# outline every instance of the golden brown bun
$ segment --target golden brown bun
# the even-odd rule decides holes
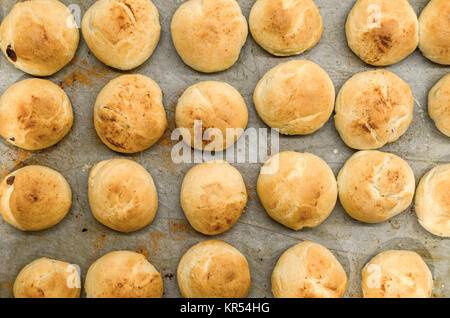
[[[305,227],[315,227],[322,223],[332,212],[337,200],[337,186],[335,177],[332,171],[325,161],[315,155],[308,153],[301,153],[290,151],[286,151],[278,154],[269,159],[265,164],[263,169],[268,169],[268,173],[263,173],[262,169],[257,182],[257,192],[262,204],[269,216],[278,222],[294,230],[299,230]]]
[[[399,139],[407,130],[413,118],[414,98],[408,84],[395,74],[385,70],[374,70],[356,74],[343,85],[337,97],[336,104],[335,126],[344,142],[351,148],[362,150],[367,150],[380,148]]]
[[[197,244],[193,246],[184,254],[179,263],[177,271],[177,278],[179,287],[182,294],[185,298],[243,298],[247,296],[249,292],[251,283],[249,268],[246,258],[236,249],[225,242],[213,240],[209,240]]]
[[[293,135],[304,135],[313,133],[322,127],[330,117],[333,111],[335,98],[335,90],[332,81],[326,72],[319,66],[312,62],[304,60],[295,60],[282,63],[273,68],[264,75],[257,85],[253,97],[256,110],[263,121],[270,127],[279,130],[280,134]]]
[[[429,93],[428,100],[428,111],[430,116],[434,121],[438,129],[444,134],[450,138],[450,74],[448,74],[445,76],[433,86]]]
[[[246,104],[240,93],[230,85],[224,82],[210,81],[200,82],[187,88],[178,101],[177,105],[175,118],[177,127],[183,129],[187,129],[190,135],[183,136],[183,140],[196,149],[214,150],[219,151],[231,146],[243,133],[248,123],[248,112]],[[195,121],[201,121],[202,131],[198,128],[194,131]],[[227,134],[227,128],[231,129],[235,129],[235,135]],[[221,138],[216,138],[219,133]]]
[[[323,21],[318,9],[312,0],[258,0],[252,7],[249,18],[249,24],[251,33],[256,42],[267,51],[272,54],[278,56],[288,56],[300,54],[316,45],[321,37],[323,30]]]
[[[444,237],[450,237],[450,164],[436,166],[425,175],[420,181],[416,191],[415,202],[415,210],[420,224],[428,231],[436,235]]]
[[[101,223],[114,230],[122,232],[130,232],[139,230],[151,223],[155,217],[158,206],[158,199],[156,189],[151,176],[144,167],[134,161],[123,159],[113,159],[99,162],[92,169],[89,176],[88,189],[90,208],[95,218]]]
[[[366,63],[377,66],[385,66],[394,64],[399,62],[408,56],[417,48],[419,41],[418,21],[416,14],[410,5],[407,0],[358,0],[348,15],[346,25],[346,33],[348,45],[353,52]]]
[[[364,298],[427,298],[431,297],[433,285],[432,275],[429,269],[421,257],[415,252],[403,250],[390,250],[378,254],[367,263],[362,270],[362,280],[361,284]]]
[[[115,251],[107,254],[98,259],[89,267],[84,286],[87,298],[161,298],[163,295],[163,281],[161,275],[153,265],[141,254],[129,251]]]
[[[434,62],[445,65],[450,65],[450,1],[446,0],[431,0],[419,16],[419,30],[420,38],[419,47],[425,57]]]
[[[0,212],[6,222],[19,229],[25,231],[35,231],[47,229],[59,223],[66,215],[69,211],[72,203],[72,193],[69,185],[63,175],[56,171],[46,167],[34,165],[30,165],[19,169],[11,173],[4,178],[0,184]]]
[[[412,170],[406,161],[396,155],[379,151],[361,151],[354,154],[345,164],[339,173],[338,178],[338,185],[340,202],[347,213],[352,217],[362,222],[371,223],[378,223],[383,222],[407,209],[411,203],[413,199],[415,188],[415,178]]]
[[[162,100],[162,92],[158,84],[151,79],[143,75],[133,74],[135,75],[122,75],[111,81],[102,89],[96,100],[94,111],[94,124],[98,135],[103,142],[112,150],[123,153],[134,153],[145,150],[158,141],[163,134],[167,126],[166,115]]]
[[[307,241],[297,244],[285,251],[279,259],[273,271],[271,280],[272,286],[272,293],[277,298],[339,298],[343,297],[347,288],[347,277],[346,273],[339,262],[331,252],[326,248],[319,244]]]
[[[55,84],[47,80],[33,78],[21,81],[14,84],[8,88],[0,98],[0,135],[8,142],[14,145],[27,150],[37,150],[51,147],[61,140],[71,129],[73,121],[73,113],[71,104],[69,99],[63,90]]]
[[[241,49],[245,43],[248,33],[247,21],[243,15],[240,6],[236,0],[188,0],[179,7],[172,18],[171,27],[171,34],[174,45],[178,53],[185,64],[198,71],[208,73],[222,71],[228,69],[238,60]]]
[[[16,279],[13,287],[14,297],[17,298],[80,298],[81,285],[80,274],[78,270],[74,265],[56,260],[45,258],[40,258],[28,264],[21,270]]]
[[[248,198],[245,183],[239,171],[225,161],[212,161],[199,164],[190,169],[184,178],[181,189],[180,198],[182,208],[190,224],[198,231],[207,235],[214,235],[222,233],[229,230],[237,221],[241,215]]]
[[[143,63],[151,56],[159,41],[161,27],[159,21],[159,14],[157,9],[150,0],[99,0],[90,7],[85,14],[82,21],[82,30],[83,36],[89,48],[98,59],[107,65],[122,70],[129,70],[137,67]]]
[[[57,72],[70,62],[74,56],[78,46],[79,40],[79,33],[74,19],[67,7],[62,3],[56,0],[32,0],[17,3],[3,21],[0,27],[0,48],[11,63],[17,68],[27,73],[37,76],[48,76]]]

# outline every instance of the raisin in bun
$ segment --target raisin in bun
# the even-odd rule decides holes
[[[35,231],[47,229],[59,223],[66,215],[69,211],[72,203],[72,193],[69,185],[63,175],[52,169],[43,166],[31,165],[19,169],[7,175],[0,184],[0,211],[5,221],[18,229],[25,231]]]
[[[79,41],[79,32],[75,21],[69,9],[62,3],[56,0],[31,0],[17,3],[3,21],[0,27],[0,48],[10,62],[17,68],[29,74],[37,76],[48,76],[57,72],[69,63],[73,58],[77,49]]]
[[[73,113],[71,103],[68,97],[62,89],[57,85],[47,80],[33,78],[18,82],[9,87],[0,98],[0,135],[8,142],[14,145],[27,150],[38,150],[47,148],[52,146],[59,142],[71,129],[73,122]]]

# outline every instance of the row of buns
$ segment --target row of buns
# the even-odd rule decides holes
[[[262,77],[255,88],[253,99],[255,108],[261,119],[270,127],[285,135],[305,135],[314,133],[326,123],[335,110],[335,126],[346,145],[357,150],[371,150],[380,148],[399,139],[407,130],[413,119],[414,97],[408,84],[392,72],[383,69],[363,72],[352,76],[341,88],[336,99],[334,86],[329,76],[319,65],[307,60],[294,60],[276,65]],[[98,136],[111,150],[123,153],[135,153],[148,149],[160,139],[168,126],[163,100],[163,94],[158,84],[148,77],[138,74],[128,74],[112,79],[98,94],[94,107],[94,126]],[[39,150],[53,146],[70,132],[73,121],[73,112],[70,100],[62,89],[48,80],[34,78],[18,82],[9,87],[0,98],[0,134],[7,142],[27,150]],[[232,146],[246,129],[248,121],[248,110],[244,98],[235,88],[225,82],[213,81],[203,81],[188,87],[177,101],[175,122],[185,142],[193,148],[201,150],[220,151]],[[428,111],[436,126],[442,133],[450,137],[450,75],[447,74],[433,86],[428,95]]]
[[[181,294],[187,298],[246,298],[251,288],[251,278],[249,266],[246,258],[240,251],[225,242],[214,240],[208,240],[196,244],[186,251],[179,262],[176,276]],[[320,244],[304,241],[293,246],[285,251],[278,260],[272,273],[271,279],[272,293],[276,298],[340,298],[344,296],[347,288],[347,273],[332,252]],[[143,255],[130,251],[113,251],[96,260],[88,269],[85,280],[84,289],[88,298],[163,298],[163,281],[160,273]],[[367,298],[427,298],[432,296],[433,280],[430,270],[419,254],[406,250],[389,250],[376,255],[361,270],[361,284],[363,296]],[[18,275],[13,286],[13,290],[15,298],[80,298],[81,286],[80,270],[76,265],[47,258],[40,258],[25,266]]]
[[[348,44],[352,51],[366,63],[377,66],[392,65],[404,59],[419,46],[424,55],[433,62],[445,65],[450,65],[450,40],[448,34],[450,23],[447,18],[450,11],[450,3],[446,0],[431,0],[418,18],[407,0],[358,0],[350,12],[345,26]],[[17,3],[0,25],[0,48],[11,63],[23,71],[36,76],[46,76],[54,74],[70,62],[74,56],[79,42],[78,26],[67,7],[57,0],[31,0]],[[210,73],[226,70],[236,63],[248,34],[247,22],[236,0],[189,0],[179,6],[173,16],[171,24],[171,34],[174,46],[183,61],[197,71]],[[158,10],[150,0],[98,0],[88,9],[81,22],[82,33],[88,46],[97,58],[107,65],[122,70],[130,70],[142,64],[151,56],[159,41],[161,30]],[[278,56],[287,56],[299,54],[317,44],[323,32],[323,21],[318,9],[312,0],[295,1],[289,0],[257,0],[252,8],[249,19],[250,30],[256,42],[271,54]]]
[[[411,205],[415,195],[415,210],[420,224],[431,233],[444,237],[450,237],[450,224],[448,194],[450,183],[450,164],[437,165],[422,178],[416,190],[415,177],[408,163],[394,154],[372,150],[357,152],[345,163],[336,178],[327,163],[313,154],[290,151],[281,152],[271,157],[262,168],[257,181],[257,192],[261,203],[269,216],[286,227],[297,231],[305,227],[316,227],[325,221],[334,209],[338,196],[344,209],[352,218],[365,223],[381,223],[403,212]],[[152,222],[158,209],[158,196],[153,179],[146,169],[136,162],[128,159],[111,159],[99,162],[91,169],[88,182],[88,195],[91,211],[96,220],[108,227],[119,232],[132,232],[142,229]],[[225,161],[208,161],[194,166],[185,175],[180,192],[180,203],[187,219],[194,229],[206,235],[216,235],[228,231],[240,218],[247,204],[248,197],[245,183],[239,171]],[[69,212],[72,202],[71,188],[64,177],[58,172],[47,167],[32,165],[16,170],[6,176],[0,184],[0,213],[9,224],[23,231],[35,231],[47,229],[59,223]]]

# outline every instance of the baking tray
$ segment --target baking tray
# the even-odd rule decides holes
[[[430,267],[434,280],[433,297],[450,297],[450,240],[431,235],[419,225],[413,207],[385,223],[372,225],[358,222],[349,217],[338,203],[329,218],[318,227],[297,232],[286,228],[269,218],[259,202],[256,192],[256,182],[261,164],[233,164],[243,175],[249,194],[248,206],[235,226],[226,233],[212,237],[205,236],[193,230],[187,222],[179,203],[179,192],[183,176],[194,164],[176,164],[171,161],[170,152],[176,141],[171,141],[171,132],[174,128],[174,111],[178,98],[187,87],[199,81],[208,80],[225,81],[239,90],[246,100],[249,112],[249,127],[266,127],[256,114],[252,100],[252,94],[258,80],[273,66],[290,59],[308,59],[317,63],[329,73],[338,91],[345,81],[355,73],[373,69],[358,59],[347,47],[344,29],[345,19],[355,0],[315,0],[324,21],[324,33],[318,45],[300,56],[285,58],[273,57],[260,48],[249,35],[238,62],[228,71],[212,74],[201,74],[184,65],[175,51],[170,36],[170,20],[181,0],[152,0],[159,10],[162,27],[161,40],[152,57],[144,64],[131,72],[119,72],[105,66],[90,53],[82,39],[75,58],[68,66],[48,79],[62,86],[71,100],[75,115],[73,129],[62,141],[52,148],[36,152],[22,151],[2,141],[0,145],[0,176],[25,165],[40,164],[58,170],[66,177],[73,190],[73,203],[71,211],[61,223],[50,229],[38,232],[22,232],[0,220],[0,297],[11,297],[13,282],[20,269],[33,260],[44,256],[80,265],[83,281],[90,265],[99,257],[111,251],[124,249],[142,252],[163,273],[165,297],[181,297],[176,280],[176,270],[180,258],[189,247],[198,242],[212,238],[226,241],[240,250],[249,262],[252,280],[249,297],[271,297],[270,276],[277,260],[287,248],[303,240],[310,240],[324,245],[335,254],[347,272],[349,283],[346,297],[361,297],[360,272],[364,264],[377,253],[389,249],[407,249],[417,251]],[[169,127],[162,139],[150,149],[127,157],[109,150],[96,135],[92,121],[93,107],[97,94],[108,81],[124,73],[140,73],[151,77],[160,85],[164,93],[164,104],[168,115]],[[136,160],[150,171],[155,181],[159,197],[159,208],[154,222],[140,231],[128,234],[115,232],[95,221],[89,209],[87,192],[88,170],[98,161],[118,157]],[[417,50],[404,61],[388,68],[409,83],[415,96],[414,120],[405,135],[396,142],[381,149],[403,157],[413,168],[417,180],[437,164],[450,163],[450,139],[438,131],[426,112],[428,91],[450,68],[431,63]],[[323,128],[310,136],[280,137],[280,150],[308,151],[321,157],[330,165],[336,175],[345,162],[354,152],[341,141],[331,118]],[[2,54],[0,58],[0,94],[14,82],[30,77],[9,64]],[[82,15],[95,0],[62,0],[67,5],[78,5]],[[15,0],[0,0],[0,19],[4,17],[16,2]],[[420,13],[429,0],[409,0],[416,13]],[[238,0],[247,19],[254,0]]]

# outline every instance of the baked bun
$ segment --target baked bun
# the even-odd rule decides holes
[[[410,5],[407,0],[358,0],[348,15],[345,28],[346,30],[347,41],[350,48],[358,57],[368,64],[376,66],[388,66],[399,62],[415,51],[419,42],[418,20],[416,14]]]
[[[335,117],[335,125],[343,141],[351,148],[362,150],[368,150],[380,148],[399,139],[407,130],[413,119],[414,98],[409,85],[396,75],[386,70],[374,70],[356,74],[343,85],[336,100]]]
[[[64,91],[57,85],[47,80],[32,78],[15,83],[6,90],[0,99],[0,135],[8,142],[14,145],[27,150],[38,150],[50,147],[54,145],[58,142],[70,131],[73,121],[73,113],[71,103]]]
[[[249,20],[250,31],[255,41],[268,52],[277,56],[288,56],[300,54],[316,45],[321,37],[323,30],[323,21],[318,9],[312,0],[257,0],[253,6],[250,13]]]
[[[437,128],[444,134],[450,138],[450,74],[448,74],[436,83],[429,93],[428,100],[428,111],[430,116],[434,121]]]
[[[279,259],[273,271],[271,279],[272,289],[273,295],[277,298],[342,298],[346,292],[347,286],[347,277],[346,273],[339,262],[331,252],[326,248],[319,244],[307,241],[295,245],[284,252]]]
[[[396,155],[379,151],[361,151],[354,154],[345,164],[339,173],[338,178],[338,185],[340,202],[347,213],[353,218],[362,222],[371,223],[378,223],[383,222],[407,209],[411,203],[413,199],[415,188],[415,178],[412,170],[406,161]]]
[[[278,130],[281,134],[290,135],[304,135],[313,133],[322,127],[327,121],[333,112],[335,97],[335,90],[332,81],[326,72],[319,66],[312,62],[304,60],[294,60],[287,62],[281,63],[266,73],[256,86],[253,97],[256,110],[263,121],[270,127]]]
[[[294,230],[299,230],[305,227],[315,227],[322,223],[331,213],[337,201],[337,186],[335,177],[330,167],[321,158],[309,153],[301,153],[290,151],[286,151],[275,155],[266,162],[259,176],[257,183],[257,192],[261,202],[269,216],[281,224]]]
[[[187,88],[178,101],[176,109],[175,119],[177,127],[183,130],[183,140],[192,147],[199,150],[220,151],[230,146],[236,142],[239,137],[243,134],[248,122],[248,112],[246,104],[240,93],[230,85],[224,82],[210,81],[200,82]],[[234,130],[234,134],[227,134],[227,129]]]
[[[14,283],[13,292],[15,298],[80,298],[81,282],[79,270],[74,265],[56,260],[45,258],[40,258],[25,266],[18,275]]]
[[[222,241],[208,240],[197,244],[193,246],[184,254],[179,263],[177,271],[177,277],[179,288],[184,298],[243,298],[247,296],[250,289],[251,281],[249,267],[246,258],[234,247]]]
[[[172,18],[171,27],[171,35],[176,50],[185,64],[198,71],[208,73],[222,71],[231,67],[239,58],[240,52],[246,41],[248,30],[247,22],[242,13],[240,6],[236,0],[188,0],[179,7]]]
[[[432,275],[428,267],[421,257],[415,252],[403,250],[390,250],[378,254],[367,263],[362,270],[362,280],[361,284],[364,298],[427,298],[431,297],[433,285]]]
[[[79,41],[79,34],[77,25],[69,9],[62,2],[55,0],[32,0],[17,3],[3,21],[0,27],[0,48],[10,62],[17,68],[29,74],[37,76],[48,76],[57,72],[69,63],[73,58],[77,49]]]
[[[103,88],[97,98],[94,109],[94,124],[98,135],[105,145],[115,151],[123,153],[136,153],[147,149],[157,142],[163,134],[167,126],[166,115],[162,100],[162,92],[158,84],[148,77],[141,75],[133,74],[135,75],[122,75],[111,81]]]
[[[66,215],[69,211],[72,203],[72,193],[69,185],[63,175],[52,169],[43,166],[31,165],[19,169],[11,173],[4,178],[0,184],[0,211],[5,221],[18,229],[25,231],[37,231],[49,228],[59,223]]]
[[[248,198],[245,183],[239,171],[225,161],[211,161],[199,164],[190,169],[184,178],[181,189],[180,200],[182,208],[189,222],[193,228],[202,233],[208,235],[216,235],[228,231],[237,221],[241,215]]]
[[[434,62],[445,65],[450,65],[450,2],[447,0],[431,0],[424,9],[419,17],[419,32],[420,38],[419,47],[425,57]]]
[[[114,230],[122,232],[130,232],[139,230],[151,223],[155,217],[158,206],[158,201],[157,192],[152,178],[145,168],[136,162],[125,159],[112,159],[99,162],[92,169],[89,176],[88,187],[89,204],[92,212],[97,221]]]
[[[98,259],[90,266],[86,276],[85,285],[85,290],[87,298],[161,298],[163,295],[163,281],[161,275],[153,265],[141,254],[129,251],[115,251],[107,254]]]
[[[82,30],[83,36],[89,48],[98,59],[107,65],[120,70],[129,70],[137,67],[142,64],[151,56],[159,41],[161,28],[159,21],[159,14],[157,9],[150,0],[99,0],[90,7],[85,14],[82,21]]]
[[[415,210],[420,224],[428,231],[436,235],[444,237],[450,237],[450,164],[446,164],[437,166],[424,175],[419,184],[416,191],[415,202]]]

